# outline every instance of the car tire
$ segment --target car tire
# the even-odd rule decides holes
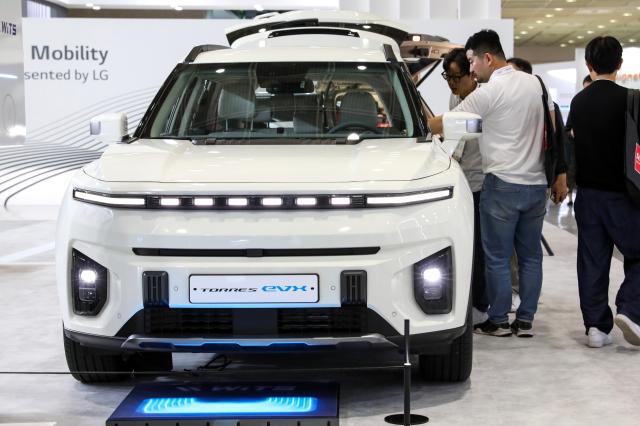
[[[466,326],[464,334],[454,340],[451,345],[449,353],[441,355],[424,354],[419,356],[419,366],[421,378],[427,381],[436,382],[462,382],[467,380],[471,374],[473,354],[473,328],[471,314],[471,309],[468,309],[466,322]]]
[[[83,383],[94,383],[122,381],[131,375],[129,373],[132,369],[130,364],[123,359],[122,355],[118,354],[111,354],[95,349],[83,346],[77,342],[63,335],[66,360],[70,371],[73,377],[77,380]]]

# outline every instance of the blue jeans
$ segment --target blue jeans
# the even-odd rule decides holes
[[[524,185],[508,183],[489,173],[485,179],[480,200],[480,213],[483,245],[485,256],[487,292],[490,305],[488,312],[489,318],[493,323],[500,324],[508,321],[508,315],[511,305],[512,292],[510,268],[510,259],[515,246],[518,259],[521,303],[516,313],[516,318],[532,322],[536,311],[542,283],[542,252],[541,241],[543,220],[546,212],[546,185]]]

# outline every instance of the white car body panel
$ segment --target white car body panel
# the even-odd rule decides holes
[[[165,271],[169,278],[169,309],[244,308],[341,308],[341,272],[358,270],[367,271],[366,309],[374,312],[394,330],[393,338],[403,333],[404,319],[411,319],[411,335],[445,332],[449,343],[467,330],[473,248],[473,197],[459,165],[451,160],[439,141],[428,139],[423,127],[420,133],[403,133],[408,137],[365,138],[357,143],[313,144],[210,144],[152,136],[109,146],[101,158],[75,173],[60,209],[56,240],[56,273],[64,330],[98,338],[117,338],[128,321],[145,309],[142,276],[146,271]],[[396,40],[357,28],[359,37],[312,34],[269,38],[270,30],[237,39],[232,48],[202,52],[195,58],[193,64],[217,64],[321,62],[359,62],[392,64],[398,76],[407,77]],[[97,205],[74,198],[74,189],[110,196],[186,196],[379,195],[392,196],[446,189],[452,197],[407,205],[377,207],[371,204],[350,208],[196,210],[152,208],[122,208]],[[190,302],[189,280],[192,275],[237,275],[273,275],[316,274],[319,279],[318,303],[207,304]],[[446,248],[451,248],[452,301],[449,312],[426,314],[414,295],[414,265]],[[107,301],[95,316],[74,313],[71,267],[73,249],[108,269]],[[380,247],[376,254],[356,255],[257,257],[195,257],[136,255],[132,249],[319,249]],[[230,31],[265,23],[318,17],[324,22],[374,23],[400,29],[396,24],[362,12],[292,12],[253,21]],[[351,340],[373,341],[384,340],[385,336],[334,336]],[[249,340],[248,346],[278,340],[275,336]],[[344,87],[333,99],[334,104],[352,89]],[[397,58],[388,58],[389,50],[385,45],[390,45]],[[235,95],[233,84],[224,89]],[[325,137],[335,135],[330,129]]]

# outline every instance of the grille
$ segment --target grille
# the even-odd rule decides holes
[[[144,306],[168,306],[169,302],[169,277],[167,272],[163,271],[147,271],[142,274],[144,294]]]
[[[143,310],[144,322],[144,333],[156,336],[177,337],[197,336],[202,337],[227,337],[253,334],[251,327],[245,326],[259,317],[265,318],[265,311],[272,311],[274,320],[266,328],[264,322],[255,327],[255,334],[266,334],[284,337],[316,337],[357,336],[368,333],[368,324],[369,310],[365,307],[322,308],[307,309],[188,309],[150,307]],[[237,328],[239,324],[244,324],[241,331]]]
[[[341,303],[343,306],[348,305],[366,305],[367,301],[367,272],[362,270],[360,271],[343,271],[341,274]]]

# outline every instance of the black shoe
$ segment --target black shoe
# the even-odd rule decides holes
[[[495,336],[500,337],[506,337],[511,336],[512,332],[508,322],[503,323],[499,324],[495,324],[489,320],[486,320],[485,322],[478,324],[474,326],[474,332],[478,334],[482,334]]]
[[[516,319],[510,326],[513,333],[518,337],[533,337],[534,335],[532,323],[533,322]]]

